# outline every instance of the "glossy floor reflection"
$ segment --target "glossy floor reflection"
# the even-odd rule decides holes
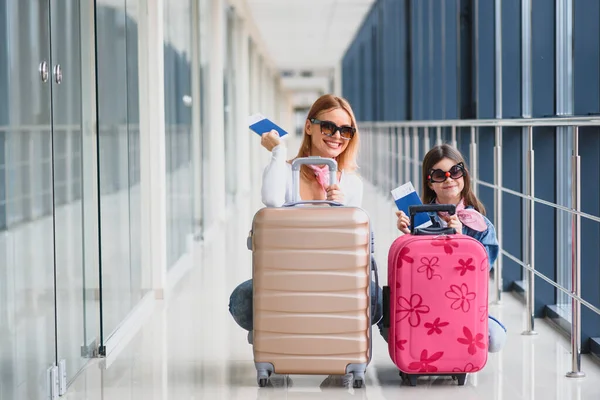
[[[232,214],[227,227],[213,236],[206,248],[198,252],[196,266],[176,288],[176,292],[167,303],[157,303],[154,314],[132,341],[107,368],[104,360],[94,361],[83,371],[70,388],[66,399],[178,399],[380,399],[441,399],[445,400],[494,399],[573,399],[600,399],[600,367],[588,357],[584,357],[582,366],[588,378],[575,380],[564,377],[570,364],[569,343],[543,321],[537,321],[538,337],[521,336],[525,321],[524,309],[518,299],[506,294],[502,306],[490,306],[491,312],[502,320],[509,329],[508,343],[501,353],[490,355],[487,365],[483,371],[469,376],[464,388],[447,378],[420,379],[417,387],[402,386],[396,369],[388,357],[386,343],[375,334],[374,359],[367,371],[367,387],[362,389],[344,388],[325,380],[326,376],[274,376],[272,387],[259,389],[256,384],[256,373],[252,359],[252,350],[246,341],[246,332],[237,327],[227,311],[229,294],[237,284],[251,276],[250,253],[244,246],[255,204],[244,204],[245,209],[238,209]],[[396,235],[391,218],[393,207],[385,195],[365,187],[365,207],[372,217],[377,236],[377,248],[381,280],[385,282],[387,248]]]

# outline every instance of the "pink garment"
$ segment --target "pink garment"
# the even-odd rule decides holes
[[[326,192],[326,189],[329,185],[329,170],[328,166],[325,165],[321,166],[313,165],[309,165],[310,168],[314,171],[317,181],[323,189],[324,192]]]
[[[466,226],[476,231],[481,232],[485,232],[487,229],[487,225],[483,216],[479,212],[474,209],[469,209],[465,208],[464,202],[462,199],[456,207],[456,213],[461,223]],[[442,217],[447,215],[446,211],[437,213]],[[439,204],[437,198],[435,202]]]

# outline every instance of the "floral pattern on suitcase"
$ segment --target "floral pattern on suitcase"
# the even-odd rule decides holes
[[[460,234],[434,237],[405,235],[397,238],[390,250],[388,261],[388,280],[390,288],[390,332],[389,349],[391,357],[400,370],[408,374],[462,374],[481,370],[487,362],[488,332],[487,316],[488,310],[488,262],[486,249],[475,239]]]

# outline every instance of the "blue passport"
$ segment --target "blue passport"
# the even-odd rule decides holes
[[[253,131],[259,135],[272,130],[276,130],[279,134],[280,138],[284,136],[288,133],[286,131],[264,116],[260,114],[254,114],[248,118],[249,128]]]
[[[391,191],[395,203],[399,210],[403,211],[406,215],[410,217],[409,210],[409,206],[414,205],[422,205],[422,202],[414,187],[410,181]],[[431,221],[427,213],[419,213],[415,215],[415,227],[426,227],[431,225]]]

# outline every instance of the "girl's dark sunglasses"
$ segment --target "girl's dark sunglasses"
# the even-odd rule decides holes
[[[461,162],[451,167],[449,171],[443,171],[440,169],[435,169],[430,171],[427,179],[432,183],[438,183],[445,182],[447,179],[449,177],[456,180],[464,176],[465,172],[464,168],[464,164]]]
[[[310,122],[315,124],[319,124],[321,129],[321,133],[325,135],[330,137],[334,136],[337,131],[339,131],[342,138],[348,140],[352,139],[356,131],[356,128],[349,126],[338,126],[334,123],[330,121],[322,121],[313,117]]]

